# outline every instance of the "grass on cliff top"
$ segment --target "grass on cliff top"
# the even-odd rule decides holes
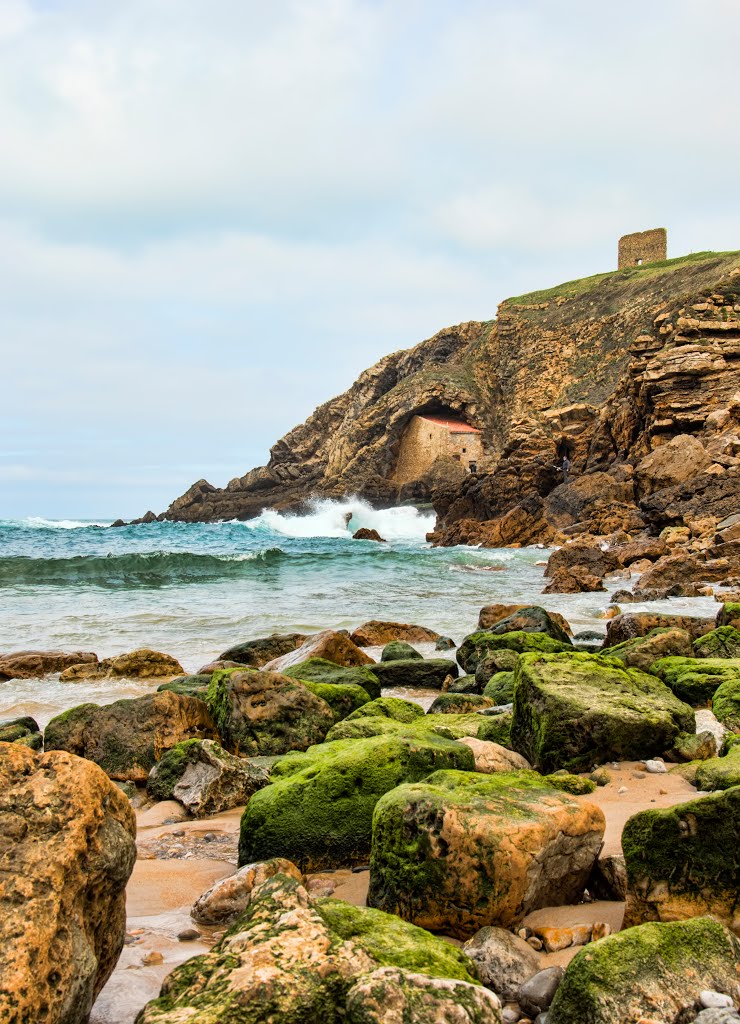
[[[713,259],[740,256],[740,251],[713,252],[709,251],[693,253],[681,257],[659,261],[625,269],[598,274],[564,283],[551,288],[532,292],[504,300],[504,305],[532,305],[552,301],[558,298],[571,298],[582,295],[596,288],[607,279],[626,280],[648,277],[687,264],[700,263]]]

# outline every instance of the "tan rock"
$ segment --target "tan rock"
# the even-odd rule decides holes
[[[542,940],[546,953],[553,953],[574,946],[582,946],[591,941],[593,925],[589,924],[583,924],[570,927],[534,927],[534,934]]]
[[[599,592],[606,590],[599,576],[592,574],[586,565],[575,565],[569,568],[559,568],[552,575],[551,579],[542,592],[547,594],[562,593]]]
[[[470,736],[461,738],[460,742],[468,746],[473,752],[475,760],[475,771],[485,774],[506,771],[526,770],[531,769],[531,765],[523,756],[492,741],[483,741]]]
[[[679,434],[641,460],[635,468],[635,478],[641,495],[648,495],[660,490],[677,485],[701,473],[711,464],[712,460],[699,440],[691,434]]]
[[[358,647],[373,646],[384,646],[388,643],[398,640],[410,643],[436,642],[440,637],[439,633],[425,627],[417,625],[377,620],[371,620],[354,630],[351,635],[351,639]]]
[[[0,744],[0,1017],[1,1021],[55,1024],[82,1024],[86,1022],[94,1001],[115,966],[125,938],[125,886],[135,862],[135,817],[128,801],[97,766],[67,753],[38,754],[18,745]]]
[[[64,682],[86,679],[126,678],[137,679],[170,679],[183,674],[185,670],[175,658],[170,655],[148,649],[142,648],[126,654],[102,660],[96,663],[88,662],[71,666],[63,671],[59,679]]]
[[[286,669],[313,658],[319,657],[346,667],[374,664],[374,660],[364,653],[350,638],[346,633],[329,630],[325,630],[307,638],[305,642],[295,650],[288,653],[269,662],[264,666],[265,670],[282,673]]]
[[[22,651],[9,654],[0,655],[0,681],[16,678],[39,678],[60,672],[74,665],[83,663],[92,664],[97,663],[98,659],[96,654],[89,652],[28,651]]]
[[[522,604],[493,604],[481,608],[478,621],[478,630],[489,630],[499,622],[515,613],[531,606]],[[557,625],[561,627],[568,636],[572,636],[573,632],[569,624],[563,615],[557,612],[548,611],[548,615]]]
[[[254,889],[268,879],[279,873],[295,878],[299,883],[303,882],[302,873],[289,861],[282,858],[274,858],[267,861],[245,865],[232,875],[218,881],[197,899],[191,911],[192,918],[201,925],[222,925],[228,923],[240,915],[249,905]]]

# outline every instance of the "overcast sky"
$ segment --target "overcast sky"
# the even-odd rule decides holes
[[[669,254],[740,248],[738,101],[740,5],[736,0],[624,0],[614,4],[560,0],[0,0],[0,516],[106,517],[158,511],[201,476],[219,485],[267,460],[269,445],[378,358],[464,320],[491,318],[504,297],[613,268],[619,234],[665,224],[669,231]]]

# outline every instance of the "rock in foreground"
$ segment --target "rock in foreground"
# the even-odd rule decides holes
[[[245,758],[238,758],[224,750],[216,741],[206,739],[184,741],[165,753],[152,769],[147,782],[147,792],[156,800],[177,799],[194,817],[203,817],[246,804],[254,793],[268,784],[269,774],[265,768],[252,764]]]
[[[0,1021],[54,1024],[85,1024],[94,1001],[116,964],[125,937],[125,887],[135,862],[135,817],[128,801],[97,766],[64,752],[37,754],[20,745],[0,744],[0,995]]]
[[[430,929],[459,938],[468,938],[485,925],[516,925],[528,912],[540,907],[575,902],[581,895],[603,839],[605,820],[600,808],[552,789],[534,772],[515,772],[486,775],[456,771],[439,771],[417,784],[399,786],[380,800],[374,813],[369,904]]]

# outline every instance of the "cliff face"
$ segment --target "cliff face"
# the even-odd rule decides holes
[[[273,446],[269,463],[218,489],[201,480],[170,505],[165,518],[194,521],[252,517],[265,507],[294,507],[314,495],[334,497],[356,494],[379,504],[432,500],[438,515],[435,542],[501,544],[553,539],[564,531],[584,529],[598,533],[682,520],[684,513],[701,514],[702,502],[676,471],[640,463],[676,436],[697,438],[703,455],[693,448],[693,477],[709,474],[704,490],[727,492],[724,504],[735,502],[736,449],[740,451],[735,394],[740,391],[740,254],[704,254],[604,275],[501,303],[495,321],[467,323],[444,331],[411,349],[388,356],[363,373],[348,391],[325,404]],[[415,413],[452,413],[481,428],[487,455],[486,472],[466,475],[459,464],[439,461],[420,479],[399,487],[392,479],[403,431]],[[556,467],[568,453],[575,478],[565,486]],[[660,495],[667,487],[684,491]]]

